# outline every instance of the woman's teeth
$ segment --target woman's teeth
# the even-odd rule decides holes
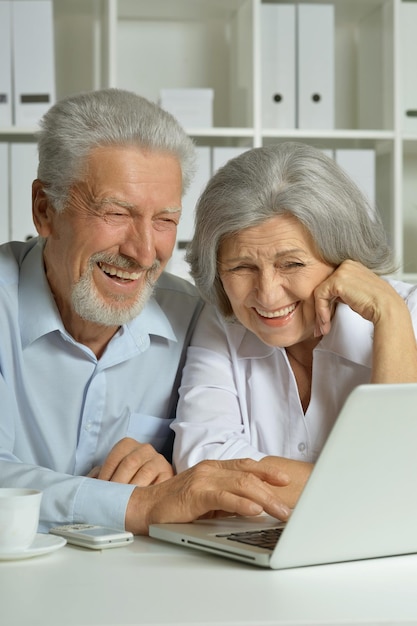
[[[257,308],[255,308],[256,311],[260,316],[268,318],[277,318],[284,317],[294,311],[297,305],[293,304],[289,306],[284,308],[277,311],[270,312],[268,311],[264,311]]]

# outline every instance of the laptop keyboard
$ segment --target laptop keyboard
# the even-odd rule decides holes
[[[235,532],[225,535],[219,535],[229,540],[251,545],[272,550],[274,549],[278,540],[284,529],[282,526],[278,528],[273,528],[254,531]]]

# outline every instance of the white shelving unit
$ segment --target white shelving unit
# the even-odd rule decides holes
[[[374,149],[376,157],[376,202],[397,255],[400,277],[417,282],[417,117],[415,131],[404,120],[405,86],[409,88],[410,76],[406,74],[407,62],[404,43],[405,20],[409,21],[409,14],[404,15],[404,0],[304,0],[305,4],[334,4],[335,34],[334,58],[335,74],[335,123],[333,129],[264,128],[262,117],[262,48],[261,15],[263,3],[289,4],[280,0],[54,0],[56,87],[58,98],[79,91],[111,86],[131,89],[157,102],[161,88],[189,88],[208,87],[214,89],[213,128],[186,128],[198,146],[255,147],[283,140],[302,141],[327,150],[350,148]],[[33,141],[34,129],[0,128],[0,143]],[[414,28],[417,33],[417,9]],[[30,196],[28,191],[28,209],[30,213]],[[417,95],[417,85],[412,89]]]

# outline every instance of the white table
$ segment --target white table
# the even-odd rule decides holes
[[[68,545],[53,553],[28,560],[0,562],[0,625],[5,626],[74,626],[175,625],[258,626],[315,624],[372,625],[417,624],[417,555],[279,571],[266,570],[179,547],[169,546],[150,538],[136,538],[133,544],[126,547],[96,552]]]

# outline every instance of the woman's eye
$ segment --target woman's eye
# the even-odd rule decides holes
[[[254,268],[250,266],[246,265],[240,265],[229,269],[230,272],[249,272],[254,270]]]
[[[301,268],[305,267],[305,264],[300,262],[289,262],[282,265],[281,265],[279,269],[290,270]]]

